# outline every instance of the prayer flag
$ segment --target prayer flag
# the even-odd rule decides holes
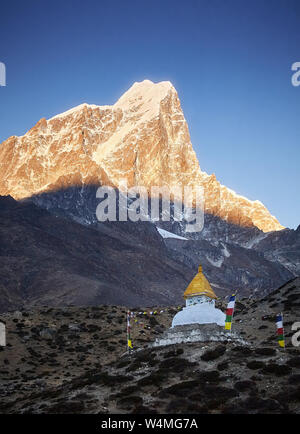
[[[233,313],[234,312],[235,300],[235,295],[232,295],[229,300],[229,301],[226,312],[225,326],[225,330],[231,330]]]

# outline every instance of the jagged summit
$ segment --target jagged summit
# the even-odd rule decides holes
[[[113,107],[120,108],[126,110],[136,110],[136,104],[140,105],[141,99],[141,94],[143,101],[148,105],[144,108],[148,111],[152,109],[159,104],[162,99],[167,96],[168,92],[173,92],[177,94],[176,90],[170,81],[166,81],[155,83],[150,80],[142,80],[144,81],[134,83],[119,99],[113,106],[89,104],[85,102],[66,111],[52,117],[47,121],[51,121],[54,119],[62,118],[70,115],[74,115],[79,112],[85,109],[102,109],[102,110]],[[152,113],[148,113],[149,117]]]
[[[70,109],[66,111],[56,115],[49,119],[48,118],[48,122],[49,122],[55,119],[62,118],[67,116],[76,114],[76,113],[81,111],[85,109],[86,108],[91,108],[93,109],[99,107],[99,108],[101,107],[94,104],[83,103]]]
[[[187,185],[192,187],[203,186],[205,197],[205,211],[241,226],[256,226],[264,232],[280,230],[284,228],[260,201],[251,201],[220,184],[214,175],[209,175],[202,171],[191,142],[187,123],[184,116],[176,90],[169,81],[154,83],[148,79],[133,84],[114,105],[97,106],[85,103],[57,115],[47,120],[43,118],[22,137],[12,136],[1,144],[0,153],[0,195],[10,195],[16,199],[28,197],[42,192],[57,190],[74,185],[84,185],[102,183],[118,187],[121,180],[127,178],[128,186],[139,185],[149,188],[154,185],[159,186]]]

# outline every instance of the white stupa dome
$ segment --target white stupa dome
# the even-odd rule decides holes
[[[174,316],[172,323],[172,328],[179,325],[196,324],[203,324],[214,323],[220,326],[224,326],[226,315],[219,309],[215,309],[215,299],[217,298],[208,281],[202,271],[202,266],[200,265],[197,274],[188,286],[184,294],[184,298],[186,299],[186,306]]]

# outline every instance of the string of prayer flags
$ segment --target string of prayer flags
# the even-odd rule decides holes
[[[136,312],[128,310],[127,313],[127,348],[130,353],[133,349],[132,341],[131,336],[131,326],[130,322],[132,318],[133,319],[135,324],[136,324],[148,329],[151,329],[151,326],[147,325],[142,321],[139,320],[135,317],[143,317],[143,315],[155,315],[163,313],[167,310],[163,309],[162,309],[160,310],[146,311],[142,311]],[[178,306],[178,310],[179,310],[183,307],[179,306]]]

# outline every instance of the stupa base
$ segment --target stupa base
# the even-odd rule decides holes
[[[156,340],[153,344],[154,347],[161,346],[177,344],[182,343],[203,342],[216,341],[233,341],[241,345],[248,345],[248,343],[237,334],[234,332],[230,332],[223,329],[225,328],[216,324],[189,324],[187,325],[181,325],[173,327],[164,332],[162,336]]]

